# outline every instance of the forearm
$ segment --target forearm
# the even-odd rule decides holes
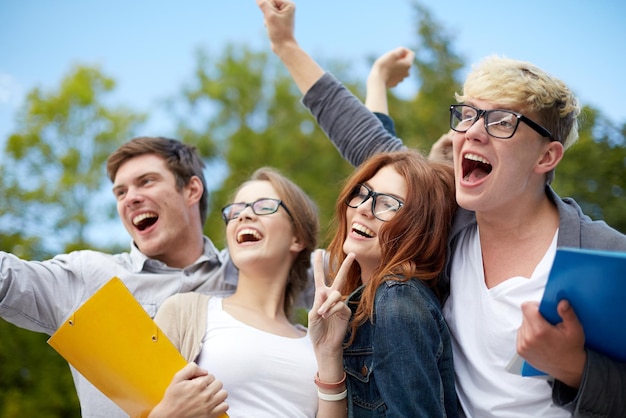
[[[317,121],[319,125],[347,161],[356,167],[371,156],[379,152],[395,151],[404,148],[402,140],[389,134],[375,115],[357,98],[331,75],[327,72],[309,88],[302,101]]]
[[[365,102],[365,106],[372,112],[378,112],[387,115],[389,114],[387,96],[387,89],[385,84],[376,68],[373,68],[368,77],[366,88],[367,92]]]
[[[306,94],[310,89],[324,74],[324,70],[299,46],[295,40],[277,46],[273,45],[273,51],[280,59],[290,74],[302,94]]]
[[[342,351],[335,356],[317,356],[318,366],[318,378],[320,382],[329,382],[334,383],[343,381],[343,383],[332,388],[324,388],[318,386],[318,391],[322,394],[319,396],[328,395],[337,395],[346,391],[345,376],[343,365]],[[339,400],[325,400],[320,398],[318,401],[318,411],[317,418],[338,418],[347,416],[347,396]]]

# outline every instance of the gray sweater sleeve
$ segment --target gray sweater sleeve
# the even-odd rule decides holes
[[[311,113],[319,125],[345,159],[353,165],[357,166],[376,153],[400,150],[405,148],[401,140],[388,132],[377,117],[357,98],[330,74],[326,73],[312,86],[302,99],[302,103]]]
[[[577,391],[556,380],[553,387],[553,401],[558,405],[572,412],[575,417],[587,418],[598,417],[621,417],[626,416],[626,394],[624,390],[626,386],[626,363],[614,361],[591,350],[587,350],[588,357],[580,389]]]

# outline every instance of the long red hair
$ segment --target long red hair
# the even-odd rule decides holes
[[[407,194],[404,205],[390,221],[383,224],[378,235],[381,252],[380,264],[365,287],[362,296],[351,325],[351,334],[367,320],[373,318],[374,300],[377,288],[386,280],[407,280],[411,278],[417,278],[424,281],[436,292],[436,281],[444,266],[446,258],[447,240],[456,206],[453,168],[448,164],[428,160],[414,149],[394,152],[377,154],[366,161],[347,179],[337,201],[335,217],[337,229],[328,247],[329,257],[329,271],[331,279],[335,277],[338,269],[347,255],[342,251],[349,229],[345,200],[357,184],[366,182],[374,176],[382,167],[391,166],[407,181]],[[349,271],[347,280],[342,290],[342,295],[348,295],[361,285],[361,272],[358,264],[354,263]]]

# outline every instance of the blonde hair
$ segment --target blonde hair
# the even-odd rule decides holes
[[[535,113],[539,118],[538,122],[552,133],[554,139],[562,143],[565,150],[574,144],[578,138],[578,128],[577,119],[580,113],[580,106],[572,91],[560,80],[548,74],[533,64],[494,55],[487,57],[471,69],[465,81],[462,94],[456,94],[456,99],[460,102],[464,102],[470,98],[488,101],[507,107],[520,108],[521,113],[529,111]]]

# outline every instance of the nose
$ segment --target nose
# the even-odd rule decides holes
[[[374,210],[374,197],[370,195],[356,208],[357,213],[366,216],[366,217],[373,216]]]
[[[486,130],[485,123],[484,115],[480,115],[478,119],[474,122],[464,134],[466,140],[474,140],[482,142],[488,140],[489,136]]]
[[[143,200],[143,196],[139,193],[137,189],[133,187],[130,187],[126,192],[124,196],[123,201],[126,206],[131,207],[131,206],[141,202]]]
[[[241,211],[237,217],[237,219],[252,219],[255,214],[253,210],[251,205],[246,205],[246,207],[242,210]]]

